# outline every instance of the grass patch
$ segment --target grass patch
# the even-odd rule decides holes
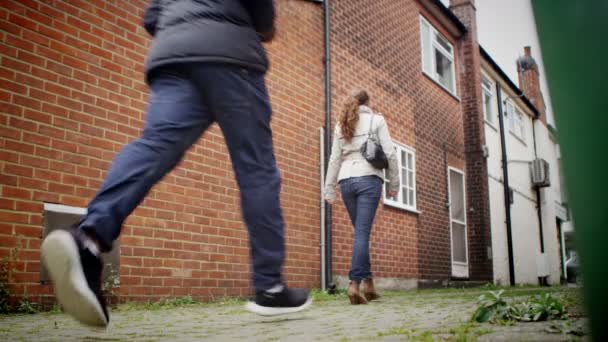
[[[248,311],[244,309],[236,309],[232,310],[229,310],[224,312],[218,313],[218,316],[225,316],[238,315],[248,313]]]
[[[413,336],[412,335],[410,340],[416,342],[432,342],[436,340],[433,338],[433,334],[429,331],[425,331]]]
[[[151,311],[160,310],[189,307],[198,307],[210,305],[229,306],[244,304],[245,300],[243,298],[235,297],[222,297],[203,302],[194,299],[189,295],[187,296],[170,299],[165,299],[153,302],[150,301],[146,302],[134,302],[132,301],[116,305],[112,310],[119,312],[141,310]]]
[[[51,314],[59,314],[63,312],[61,306],[59,304],[55,303],[52,307],[49,312]]]
[[[335,300],[346,299],[347,297],[347,292],[346,288],[337,288],[335,294],[330,294],[326,291],[320,290],[322,289],[312,289],[311,291],[311,295],[313,299],[314,302],[321,302]]]
[[[377,337],[382,337],[396,335],[405,335],[409,336],[412,334],[412,330],[406,328],[402,326],[398,326],[400,327],[394,327],[389,329],[385,331],[381,331],[377,333]]]
[[[330,294],[320,289],[316,288],[311,290],[311,295],[314,302],[323,302],[337,300],[345,300],[348,298],[347,293],[347,288],[337,288],[335,294]],[[412,291],[394,290],[385,290],[380,292],[381,297],[393,297],[402,296],[408,292]]]

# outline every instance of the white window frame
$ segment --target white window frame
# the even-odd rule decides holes
[[[515,135],[517,137],[523,141],[524,142],[525,142],[524,135],[525,137],[524,130],[524,115],[516,106],[515,110],[515,114],[513,117],[513,131],[512,131]]]
[[[470,260],[468,252],[469,252],[468,239],[467,211],[466,190],[466,179],[464,171],[450,166],[448,169],[448,179],[449,209],[450,235],[451,253],[450,255],[451,259],[452,276],[460,278],[469,278],[469,262]],[[463,187],[463,199],[464,221],[457,220],[452,217],[452,203],[451,182],[450,173],[452,171],[461,175],[462,175]],[[466,261],[464,262],[454,261],[453,223],[456,223],[464,226],[465,252]]]
[[[416,208],[417,204],[416,179],[416,153],[414,148],[393,141],[396,149],[397,159],[399,170],[399,175],[400,185],[399,190],[395,199],[389,198],[386,189],[386,185],[384,186],[383,203],[390,206],[402,209],[416,213],[419,213]],[[412,190],[413,194],[412,204],[403,204],[404,188],[408,191]],[[403,170],[412,172],[412,184],[403,184]],[[408,165],[404,168],[402,159],[401,157],[403,151],[407,155],[412,155],[412,165]],[[390,180],[386,179],[385,182],[388,184]]]
[[[524,115],[520,109],[511,101],[507,99],[505,106],[505,110],[506,120],[508,123],[508,129],[513,135],[524,143],[525,143]]]
[[[495,82],[489,77],[482,73],[482,80],[481,84],[482,92],[482,101],[484,117],[485,122],[495,128],[495,119],[496,115],[495,104],[495,95],[494,97]],[[490,111],[489,115],[486,111],[487,107],[486,99],[486,95],[489,95],[491,103],[489,105]],[[489,87],[485,84],[489,82]]]
[[[454,60],[454,45],[442,34],[422,16],[420,16],[420,26],[421,48],[422,71],[452,95],[457,96],[456,76],[455,71],[456,66]],[[448,87],[440,82],[438,73],[436,72],[435,51],[439,52],[445,57],[451,61],[451,81],[453,89],[448,88]],[[447,51],[438,41],[438,36],[449,45],[451,52]],[[423,31],[423,26],[428,27],[429,36],[425,38]],[[425,46],[429,47],[431,51],[425,51]]]

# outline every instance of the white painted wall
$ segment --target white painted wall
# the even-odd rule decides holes
[[[548,257],[550,274],[550,283],[559,284],[562,267],[561,262],[561,256],[562,252],[560,244],[561,237],[558,234],[556,205],[561,205],[563,199],[559,174],[560,172],[558,161],[558,147],[551,138],[549,130],[538,120],[535,124],[537,139],[537,149],[539,157],[544,159],[549,162],[551,186],[541,189],[541,206],[543,217],[543,230],[545,245],[545,252]]]
[[[538,217],[536,207],[536,194],[531,182],[529,164],[535,157],[532,125],[535,124],[535,128],[538,156],[548,160],[555,156],[555,146],[549,138],[548,129],[538,121],[534,121],[530,115],[524,115],[524,140],[520,139],[510,132],[505,119],[505,125],[510,187],[514,190],[514,202],[511,207],[512,232],[515,270],[515,279],[518,284],[536,284],[538,275],[536,262],[540,249],[540,235]],[[506,220],[501,160],[501,146],[498,121],[498,107],[494,105],[495,125],[485,124],[486,144],[489,152],[488,163],[492,244],[493,253],[494,279],[496,283],[509,284],[509,279]],[[556,187],[559,192],[559,183],[541,191],[543,229],[545,252],[548,258],[549,283],[560,283],[560,255],[555,217]],[[503,100],[508,96],[513,96],[503,87]],[[525,112],[525,107],[516,104],[521,112]]]

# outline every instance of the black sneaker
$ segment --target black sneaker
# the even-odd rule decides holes
[[[290,289],[284,286],[279,292],[260,291],[256,293],[255,301],[251,301],[246,304],[246,309],[251,312],[265,316],[269,316],[292,313],[301,311],[309,307],[312,303],[312,299],[310,296],[308,291],[304,289]]]
[[[54,285],[55,293],[58,301],[66,312],[82,323],[87,325],[104,327],[108,325],[109,319],[106,303],[101,291],[101,277],[103,266],[101,259],[83,246],[82,230],[74,229],[69,230],[55,230],[48,235],[42,244],[41,249],[42,258],[49,272],[50,277]]]

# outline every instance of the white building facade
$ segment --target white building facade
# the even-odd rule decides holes
[[[494,283],[508,285],[511,281],[510,268],[514,270],[513,276],[515,284],[536,284],[540,283],[558,284],[565,275],[563,271],[564,248],[561,224],[568,219],[563,203],[559,166],[559,151],[553,131],[547,123],[543,113],[542,98],[537,106],[516,87],[486,52],[482,50],[482,94],[485,123],[485,135],[487,155],[491,226]],[[536,158],[547,161],[549,186],[539,187],[533,183],[531,172],[531,164]],[[505,192],[505,173],[503,169],[503,159],[507,162],[508,190]],[[509,257],[509,240],[511,240],[512,258]],[[501,135],[500,115],[502,115],[503,127]],[[503,158],[503,141],[506,154]],[[538,95],[541,89],[537,83]],[[509,213],[510,225],[506,218]],[[540,213],[538,207],[540,201]]]

